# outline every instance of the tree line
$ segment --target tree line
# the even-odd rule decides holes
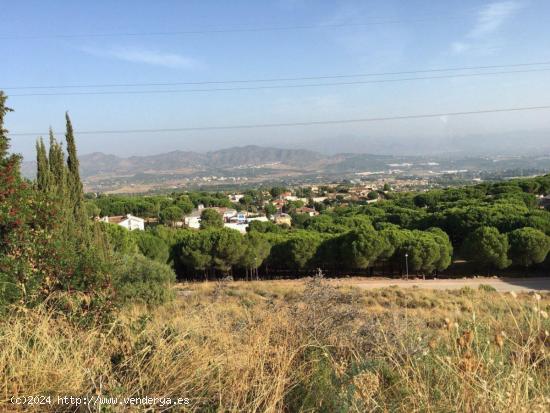
[[[202,230],[198,232],[182,229],[169,231],[161,226],[149,229],[147,237],[154,237],[168,262],[182,279],[190,279],[226,276],[245,277],[255,273],[267,278],[282,273],[306,273],[321,268],[336,273],[368,273],[401,274],[408,269],[413,273],[432,274],[445,270],[457,259],[464,259],[474,264],[479,272],[516,266],[527,269],[548,264],[550,225],[550,213],[539,206],[539,196],[550,193],[550,174],[539,177],[481,184],[416,193],[391,192],[389,186],[376,204],[348,201],[339,204],[338,198],[324,205],[319,216],[311,217],[305,214],[297,214],[292,203],[288,203],[287,210],[292,216],[292,227],[278,226],[270,222],[251,222],[248,235],[243,236],[222,228],[223,224],[215,211],[206,210]],[[288,190],[281,186],[268,189],[248,190],[238,204],[261,209],[266,202]],[[227,203],[227,193],[187,192],[165,196],[162,202],[174,204],[184,199],[194,205],[206,198],[219,199],[217,206]],[[135,250],[151,255],[151,248],[139,247],[139,242],[134,244]],[[347,187],[343,186],[323,189],[345,194]],[[312,192],[299,188],[294,192],[312,197]],[[123,198],[109,197],[109,203],[123,202]],[[149,197],[131,197],[133,203]],[[141,239],[143,235],[125,235],[129,238]],[[258,245],[260,252],[254,251],[254,245]]]
[[[315,218],[304,214],[293,214],[293,227],[278,226],[271,222],[251,222],[245,236],[224,227],[221,218],[214,210],[205,210],[202,230],[174,229],[159,225],[141,234],[122,231],[120,235],[126,238],[121,244],[137,250],[151,258],[170,263],[181,279],[200,279],[227,276],[250,278],[251,274],[271,277],[281,273],[300,274],[320,268],[336,274],[356,273],[371,274],[375,271],[387,274],[402,274],[408,269],[411,273],[432,274],[446,270],[456,258],[465,259],[474,264],[479,271],[504,268],[513,265],[527,269],[546,262],[550,245],[550,213],[538,207],[537,194],[546,192],[550,186],[550,175],[536,178],[419,193],[396,193],[375,204],[331,208]],[[148,239],[146,248],[143,240]]]
[[[168,286],[176,278],[173,269],[167,264],[152,260],[141,254],[124,254],[116,251],[105,228],[89,218],[79,171],[79,164],[73,127],[70,117],[66,114],[65,148],[56,138],[50,129],[48,149],[42,139],[38,140],[36,146],[37,173],[35,181],[25,180],[20,173],[21,156],[9,153],[10,141],[8,132],[4,125],[6,115],[13,111],[7,105],[7,97],[0,90],[0,313],[15,308],[44,305],[88,319],[106,316],[113,310],[131,301],[153,304],[162,302],[170,298],[171,290]]]

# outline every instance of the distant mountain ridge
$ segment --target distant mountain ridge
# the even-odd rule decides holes
[[[535,156],[506,156],[444,155],[407,156],[348,153],[329,155],[306,149],[288,149],[250,145],[239,147],[234,147],[203,153],[179,150],[159,154],[124,157],[98,152],[80,155],[81,176],[88,189],[110,190],[125,186],[147,185],[147,189],[178,185],[186,179],[196,181],[209,177],[223,177],[229,179],[249,179],[255,182],[292,178],[321,176],[327,179],[358,176],[355,174],[391,174],[420,175],[424,176],[451,171],[484,171],[528,168],[540,170],[550,170],[550,155],[542,152]],[[24,162],[22,166],[23,175],[30,178],[35,176],[36,162]]]
[[[331,157],[313,151],[302,149],[287,149],[250,145],[241,147],[235,147],[202,153],[178,150],[160,154],[124,157],[96,152],[79,156],[81,172],[83,178],[100,175],[122,175],[149,172],[184,171],[201,171],[260,166],[268,164],[280,164],[287,167],[303,169],[310,169],[330,162]],[[35,162],[24,162],[23,171],[25,176],[33,176]]]

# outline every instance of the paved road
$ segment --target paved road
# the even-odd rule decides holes
[[[360,288],[371,289],[387,287],[392,285],[396,285],[402,288],[411,288],[416,285],[418,288],[442,290],[451,289],[459,289],[466,286],[476,289],[481,284],[492,285],[497,291],[506,292],[513,291],[517,292],[536,291],[550,291],[550,276],[548,277],[526,278],[491,278],[457,279],[419,280],[372,279],[374,280],[363,279],[354,281],[350,279],[350,283]]]

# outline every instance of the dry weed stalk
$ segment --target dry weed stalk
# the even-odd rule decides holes
[[[136,306],[121,313],[109,323],[84,327],[65,317],[39,308],[10,315],[0,324],[0,368],[2,372],[0,411],[18,411],[9,402],[9,396],[27,394],[176,397],[189,397],[192,403],[184,411],[256,412],[313,411],[388,411],[405,412],[438,411],[494,412],[547,411],[550,404],[549,319],[545,317],[550,305],[550,295],[494,295],[492,300],[486,300],[485,292],[469,292],[467,296],[456,292],[387,289],[378,291],[363,291],[336,287],[317,277],[305,284],[277,283],[225,283],[223,287],[200,284],[184,286],[192,293],[172,304],[153,309]],[[35,411],[60,411],[54,406],[36,406]]]

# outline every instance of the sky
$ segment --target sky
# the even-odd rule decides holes
[[[458,1],[400,0],[370,1],[279,0],[267,1],[105,1],[0,1],[0,89],[5,89],[14,112],[7,117],[7,128],[14,133],[31,133],[12,137],[12,150],[34,158],[35,139],[51,126],[60,138],[64,130],[64,113],[69,110],[75,129],[80,153],[102,152],[125,156],[159,153],[174,150],[204,151],[247,144],[314,149],[323,152],[351,151],[362,152],[379,151],[380,142],[386,142],[383,151],[398,152],[400,147],[414,148],[424,141],[441,148],[464,137],[513,136],[520,150],[524,131],[543,137],[550,129],[550,110],[544,110],[325,125],[167,132],[78,134],[79,131],[154,129],[326,121],[550,105],[550,2],[544,0]],[[548,62],[542,65],[394,75],[388,73],[451,68],[522,64]],[[383,73],[383,75],[253,83],[249,80],[335,76]],[[499,71],[517,72],[478,76],[440,77]],[[436,76],[441,78],[394,81],[403,78]],[[240,83],[205,83],[235,80],[247,80]],[[380,83],[356,83],[381,79]],[[136,84],[140,86],[96,86]],[[165,93],[140,93],[160,90]]]

